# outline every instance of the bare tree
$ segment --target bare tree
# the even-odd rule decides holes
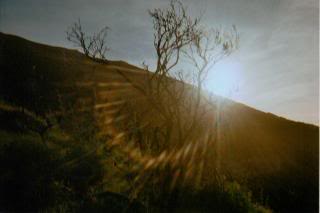
[[[228,33],[218,29],[208,30],[200,25],[200,17],[194,18],[188,15],[186,7],[178,0],[171,0],[168,8],[162,9],[155,9],[148,12],[153,21],[154,35],[154,46],[156,51],[157,59],[156,70],[149,83],[148,99],[156,106],[159,112],[165,120],[163,127],[165,142],[172,139],[173,126],[178,133],[176,140],[182,143],[195,131],[197,131],[196,125],[201,118],[199,110],[200,107],[201,93],[203,85],[208,73],[217,61],[228,55],[236,49],[239,38],[235,27]],[[176,76],[172,75],[170,71],[177,65],[182,57],[189,59],[194,66],[192,78],[195,80],[192,83],[197,87],[194,87],[192,93],[185,84],[186,81],[184,72],[179,72]],[[187,121],[184,114],[188,114],[189,119]],[[172,77],[176,78],[173,81]],[[189,95],[191,93],[196,95]]]
[[[186,9],[179,0],[171,0],[169,8],[165,9],[158,9],[150,10],[149,13],[153,20],[154,36],[154,46],[156,50],[157,58],[157,65],[155,73],[162,75],[167,75],[172,68],[178,64],[180,57],[181,49],[192,42],[194,38],[199,32],[197,28],[200,20],[200,18],[193,19],[187,15]]]
[[[105,60],[106,58],[106,52],[110,50],[110,49],[107,45],[106,41],[108,30],[111,29],[107,26],[103,28],[98,32],[88,36],[83,29],[79,18],[78,21],[74,23],[70,26],[66,32],[67,36],[67,40],[71,42],[77,47],[81,48],[81,49],[86,56],[91,58],[94,59],[101,59]]]
[[[225,32],[220,29],[213,29],[207,30],[205,29],[201,30],[201,34],[197,35],[186,51],[183,51],[184,55],[189,59],[194,66],[194,75],[197,82],[193,82],[201,91],[202,85],[212,67],[220,60],[229,55],[238,48],[239,35],[235,26],[233,26],[231,31],[225,31]]]
[[[143,127],[142,134],[130,135],[131,139],[135,137],[140,147],[144,147],[152,143],[150,154],[152,159],[145,161],[149,165],[155,162],[159,162],[162,158],[160,153],[170,152],[172,157],[176,149],[178,157],[182,152],[187,154],[186,147],[194,147],[195,142],[203,143],[198,150],[198,154],[205,153],[208,142],[214,138],[212,128],[214,122],[206,122],[207,111],[208,105],[201,104],[203,100],[202,92],[205,80],[212,67],[218,61],[232,53],[237,47],[239,37],[235,27],[229,32],[224,32],[220,29],[208,30],[200,26],[200,18],[193,18],[188,15],[186,9],[180,1],[172,0],[168,8],[164,9],[155,9],[148,12],[153,21],[154,35],[154,46],[156,51],[157,59],[156,69],[154,73],[149,75],[146,83],[139,83],[135,80],[120,70],[117,70],[122,77],[133,85],[146,99],[146,111],[136,119],[132,115],[133,128],[125,131],[137,132],[135,128],[142,125],[136,122],[144,119],[149,116],[155,117]],[[174,76],[171,71],[173,70],[183,57],[190,60],[193,65],[193,72],[192,76],[194,80],[192,85],[186,83],[186,75],[183,71],[179,72]],[[142,172],[142,182],[144,183],[156,176],[151,170],[147,174],[144,169]],[[164,168],[169,169],[168,173],[174,171],[169,166]],[[153,187],[160,187],[162,186],[154,183]],[[148,154],[146,149],[140,151]],[[144,69],[149,68],[143,63]],[[134,110],[127,109],[129,112]]]
[[[149,10],[149,14],[153,20],[154,36],[154,46],[157,57],[157,61],[155,73],[153,74],[148,86],[148,98],[158,110],[164,119],[163,130],[164,141],[169,141],[172,135],[172,128],[175,121],[180,122],[180,118],[179,117],[183,91],[181,91],[181,84],[178,86],[174,84],[174,80],[169,78],[170,71],[180,62],[182,50],[192,43],[194,39],[200,36],[201,32],[199,26],[200,18],[193,18],[187,14],[187,9],[179,0],[171,0],[168,8]],[[171,128],[164,128],[167,126]]]
[[[239,36],[235,27],[229,32],[224,32],[220,29],[207,30],[200,26],[200,18],[194,19],[187,14],[186,9],[178,0],[172,0],[168,9],[155,9],[149,13],[153,20],[155,33],[154,34],[154,44],[157,55],[157,60],[156,71],[147,82],[147,86],[134,83],[120,71],[119,72],[125,79],[133,84],[135,88],[142,92],[146,97],[151,106],[150,109],[154,111],[161,117],[162,121],[159,127],[160,135],[159,133],[156,140],[168,145],[172,139],[177,143],[182,144],[187,140],[189,140],[191,135],[199,130],[199,125],[204,113],[200,103],[202,98],[201,91],[202,91],[204,82],[212,66],[218,61],[232,53],[237,47]],[[185,83],[185,74],[182,72],[178,72],[177,76],[170,75],[169,71],[176,66],[182,57],[185,57],[191,61],[194,66],[193,75],[195,88]]]
[[[193,83],[195,86],[196,94],[193,100],[195,105],[193,108],[193,112],[191,113],[192,121],[187,131],[186,137],[191,134],[197,121],[196,120],[199,115],[199,110],[201,98],[201,91],[203,90],[204,82],[212,68],[217,62],[221,60],[225,57],[229,55],[238,48],[239,39],[239,35],[237,31],[235,24],[230,31],[226,31],[224,32],[220,29],[201,30],[201,34],[198,34],[197,36],[189,46],[189,48],[185,51],[183,51],[184,55],[190,60],[194,67],[193,72]]]

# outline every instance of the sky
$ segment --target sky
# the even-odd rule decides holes
[[[239,49],[230,56],[219,62],[213,69],[206,83],[206,89],[263,111],[272,113],[290,119],[319,125],[319,0],[182,0],[183,4],[188,7],[188,12],[193,16],[204,14],[202,21],[206,27],[221,27],[225,29],[231,28],[233,24],[237,26],[240,37]],[[152,21],[148,15],[148,9],[161,8],[168,6],[168,0],[59,0],[52,1],[35,0],[0,0],[0,31],[21,36],[34,41],[51,45],[71,48],[75,48],[67,41],[65,32],[70,25],[79,18],[86,31],[93,32],[107,25],[111,28],[108,39],[111,49],[108,56],[109,59],[123,60],[139,66],[145,61],[152,68],[155,63],[155,55],[153,45]]]

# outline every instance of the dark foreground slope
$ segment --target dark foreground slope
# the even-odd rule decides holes
[[[37,44],[17,37],[0,33],[0,100],[11,105],[21,107],[45,118],[49,114],[59,113],[63,111],[69,111],[75,108],[94,114],[93,119],[97,126],[105,136],[114,136],[126,129],[123,125],[133,113],[123,113],[122,108],[130,101],[134,107],[130,111],[142,111],[149,107],[144,97],[122,75],[138,84],[143,85],[147,79],[148,72],[121,61],[111,61],[107,63],[100,63],[92,61],[77,51]],[[254,200],[281,212],[317,212],[318,204],[318,144],[319,128],[312,125],[295,122],[253,109],[244,105],[221,98],[216,97],[212,102],[212,112],[207,115],[208,121],[213,120],[216,124],[212,130],[216,135],[217,143],[211,154],[218,156],[218,170],[230,179],[234,180],[248,188],[252,192]],[[7,113],[0,113],[0,126],[3,131],[16,132],[28,127],[23,124],[17,127],[16,123],[10,121],[19,119]],[[148,114],[142,123],[144,132],[158,125],[156,115]],[[78,115],[63,124],[69,132],[77,132],[75,125],[82,121]],[[209,161],[204,164],[204,168],[211,169],[213,163]],[[113,188],[109,186],[109,191],[120,192],[121,190]]]

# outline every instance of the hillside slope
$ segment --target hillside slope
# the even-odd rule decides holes
[[[147,80],[148,72],[121,61],[111,61],[107,63],[96,63],[77,51],[37,44],[18,37],[0,33],[0,100],[14,105],[23,107],[40,115],[60,110],[60,104],[65,101],[70,102],[72,106],[78,109],[92,108],[96,120],[103,134],[108,135],[115,135],[126,130],[123,125],[131,114],[123,113],[122,109],[129,101],[133,107],[132,110],[138,112],[144,111],[149,107],[145,97],[124,78],[123,74],[135,84],[144,85]],[[216,96],[210,103],[211,110],[207,115],[207,123],[214,122],[212,130],[216,136],[217,144],[211,153],[219,156],[218,169],[239,182],[244,181],[256,196],[264,190],[273,208],[283,212],[289,212],[293,210],[305,210],[316,211],[318,204],[318,146],[319,128],[312,125],[292,121],[267,113],[262,112],[238,103]],[[157,125],[157,115],[151,114],[145,114],[145,119],[139,122],[145,131]],[[210,168],[212,162],[207,161],[204,168]],[[290,195],[294,199],[284,199]],[[0,127],[6,128],[4,124]]]

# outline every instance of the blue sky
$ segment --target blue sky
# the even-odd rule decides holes
[[[319,17],[319,0],[187,0],[183,0],[184,5],[188,5],[190,14],[197,15],[204,11],[203,23],[209,27],[231,27],[234,23],[240,32],[240,48],[233,55],[217,64],[212,75],[210,75],[207,84],[209,90],[214,89],[224,82],[231,88],[230,81],[237,89],[225,95],[231,98],[261,110],[273,113],[291,119],[316,124],[318,123],[319,98]],[[139,66],[144,61],[152,66],[155,57],[153,49],[152,24],[146,10],[158,7],[163,7],[168,4],[168,0],[57,0],[53,1],[35,0],[0,0],[0,31],[7,33],[16,34],[31,40],[52,45],[73,48],[65,39],[65,31],[69,25],[80,17],[85,28],[89,31],[93,31],[107,25],[112,29],[108,39],[112,50],[108,58],[124,60]]]

